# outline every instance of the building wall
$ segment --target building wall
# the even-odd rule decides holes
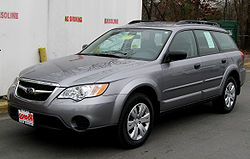
[[[141,11],[142,5],[141,1],[129,0],[63,0],[2,0],[0,3],[0,81],[0,96],[7,94],[7,89],[21,70],[29,66],[39,63],[38,47],[46,47],[48,60],[76,53],[80,51],[83,44],[89,44],[94,39],[109,29],[123,25],[134,19],[141,19]],[[17,17],[12,15],[18,15]]]
[[[49,39],[48,48],[48,59],[73,54],[80,51],[82,44],[89,44],[93,40],[111,28],[126,24],[130,21],[136,19],[141,19],[141,2],[137,0],[90,0],[54,0],[49,2],[49,30],[48,35]],[[65,22],[65,16],[81,17],[83,22]],[[105,19],[109,19],[118,20],[118,24],[110,24],[104,23]]]
[[[0,3],[0,50],[1,48],[0,57],[0,95],[4,95],[7,93],[7,89],[21,70],[31,65],[37,64],[39,62],[38,49],[41,46],[47,46],[47,33],[46,35],[48,24],[47,18],[48,16],[48,1],[42,0],[1,0]],[[11,20],[10,14],[14,14],[12,13],[16,13],[17,17]]]

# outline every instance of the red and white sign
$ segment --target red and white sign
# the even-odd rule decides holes
[[[19,122],[27,125],[34,126],[34,124],[33,113],[31,113],[28,111],[22,110],[18,110]]]
[[[78,16],[65,16],[65,22],[75,22],[82,23],[82,17]]]
[[[104,24],[118,24],[119,20],[117,19],[113,19],[105,18],[104,20]]]
[[[0,19],[18,19],[18,13],[14,12],[12,12],[0,11]]]

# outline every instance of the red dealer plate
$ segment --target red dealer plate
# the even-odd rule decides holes
[[[18,111],[19,121],[19,122],[30,126],[34,126],[34,122],[33,113],[31,113],[28,111],[19,109]]]

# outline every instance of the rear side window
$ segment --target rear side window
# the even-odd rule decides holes
[[[194,31],[196,36],[199,50],[200,55],[204,55],[218,53],[219,51],[212,36],[209,31],[201,30],[196,30]]]
[[[236,50],[237,48],[237,47],[231,37],[227,34],[219,32],[213,32],[213,34],[215,38],[218,43],[218,46],[219,44],[221,50],[223,51],[232,50]]]

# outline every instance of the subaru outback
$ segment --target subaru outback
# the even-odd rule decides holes
[[[23,70],[15,80],[8,92],[9,108],[9,114],[11,118],[21,123],[34,127],[44,127],[58,129],[70,129],[80,132],[114,125],[121,145],[131,148],[140,146],[146,141],[152,130],[155,119],[161,113],[192,104],[205,101],[213,101],[214,109],[221,113],[228,113],[232,111],[235,105],[237,96],[245,80],[244,55],[238,48],[226,30],[222,29],[215,23],[203,21],[182,21],[174,23],[166,22],[153,22],[133,21],[124,26],[110,30],[88,45],[84,45],[82,51],[76,54],[42,63]]]

